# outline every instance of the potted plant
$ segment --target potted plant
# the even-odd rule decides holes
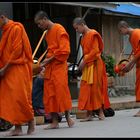
[[[113,86],[114,82],[114,78],[116,77],[116,73],[114,72],[115,60],[111,55],[105,55],[103,52],[102,57],[103,61],[105,62],[107,75],[108,77],[108,84],[109,88],[111,86]]]

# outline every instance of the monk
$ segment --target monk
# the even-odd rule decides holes
[[[28,123],[28,127],[27,134],[33,134],[34,130],[35,130],[34,119],[34,112],[32,106],[32,62],[33,64],[32,56],[32,52],[29,40],[23,25],[21,23],[8,19],[8,18],[5,13],[0,11],[0,29],[2,32],[2,36],[0,40],[0,118],[1,118],[9,122],[14,125],[15,125],[15,129],[9,133],[12,136],[22,135],[22,124]]]
[[[38,11],[40,12],[37,12],[34,19],[39,28],[43,30],[48,30],[45,38],[48,45],[48,52],[45,59],[44,60],[40,65],[41,67],[45,67],[44,78],[44,91],[43,100],[44,106],[46,113],[51,113],[52,119],[52,123],[45,128],[46,129],[51,129],[58,128],[59,126],[58,121],[58,117],[57,113],[65,112],[65,115],[68,126],[71,127],[74,125],[74,120],[70,118],[69,110],[72,108],[72,102],[70,92],[68,85],[68,71],[67,60],[69,56],[70,52],[70,47],[69,36],[63,26],[57,23],[52,22],[48,17],[47,13],[43,11]]]
[[[82,71],[82,74],[80,86],[80,91],[78,101],[78,109],[81,110],[87,110],[87,116],[85,119],[81,120],[82,122],[87,121],[92,121],[93,119],[92,115],[93,115],[92,111],[97,110],[99,110],[99,117],[98,115],[99,120],[104,120],[105,117],[103,112],[103,108],[109,108],[110,104],[107,92],[107,78],[105,64],[103,61],[101,57],[101,53],[102,53],[104,47],[102,39],[100,35],[96,30],[92,29],[89,28],[86,24],[85,20],[79,17],[78,17],[73,20],[73,26],[74,28],[77,32],[82,34],[81,44],[83,52],[84,58],[83,56],[83,60],[80,64],[78,69]]]
[[[129,25],[126,21],[120,21],[118,24],[118,29],[120,33],[120,34],[124,35],[128,35],[129,37],[129,41],[131,45],[133,53],[134,54],[132,59],[131,60],[122,70],[123,72],[127,72],[131,70],[135,65],[136,63],[136,81],[135,88],[136,102],[140,102],[140,29],[136,28],[137,29],[134,29],[131,27]],[[133,116],[136,117],[140,117],[140,111],[139,111]]]

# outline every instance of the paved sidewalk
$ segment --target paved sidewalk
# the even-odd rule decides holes
[[[69,128],[64,117],[61,123],[59,123],[59,129],[55,129],[45,130],[43,129],[47,127],[47,124],[43,125],[38,125],[36,126],[36,130],[34,135],[26,135],[27,127],[28,126],[23,126],[23,134],[25,135],[9,137],[5,135],[8,134],[10,130],[4,132],[0,132],[0,138],[139,138],[140,136],[140,131],[139,133],[140,128],[140,124],[139,117],[133,117],[133,115],[140,109],[128,109],[126,110],[121,110],[115,111],[115,116],[113,117],[106,117],[105,120],[101,121],[97,118],[94,118],[93,121],[84,122],[80,122],[80,119],[76,119],[76,117],[72,118],[75,120],[75,125],[71,128]],[[15,128],[13,127],[11,130],[12,130]]]
[[[136,103],[135,98],[135,96],[129,95],[124,95],[126,96],[112,97],[110,98],[111,106],[112,108],[116,110],[115,112],[115,116],[113,117],[108,117],[104,120],[106,121],[97,121],[99,120],[95,118],[94,121],[82,123],[81,123],[78,118],[77,120],[75,115],[71,115],[75,118],[72,118],[75,120],[76,124],[73,128],[68,128],[65,118],[62,119],[62,123],[60,123],[60,129],[48,130],[44,130],[44,129],[46,126],[46,124],[36,126],[36,133],[33,135],[26,135],[27,127],[28,126],[23,126],[24,135],[22,136],[17,136],[21,138],[26,137],[35,137],[56,137],[54,138],[63,137],[89,137],[119,137],[138,137],[140,136],[139,129],[140,124],[139,119],[139,117],[132,117],[139,109],[137,108],[140,108],[140,103]],[[77,110],[77,100],[73,100],[73,107],[72,111],[74,114]],[[10,130],[3,132],[0,133],[0,138],[4,137],[8,138],[8,136],[6,136],[6,133],[9,133]],[[132,108],[136,108],[137,109],[132,109]],[[16,136],[13,138],[17,138]],[[11,128],[14,129],[14,128],[15,127]]]

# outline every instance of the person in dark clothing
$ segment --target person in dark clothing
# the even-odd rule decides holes
[[[38,76],[38,77],[35,78],[33,82],[33,88],[32,97],[33,107],[34,109],[41,108],[39,109],[44,109],[43,102],[43,85],[44,81],[43,78],[42,78]]]
[[[52,121],[51,115],[49,113],[45,113],[43,102],[43,93],[44,83],[43,74],[44,70],[43,69],[40,73],[40,74],[35,77],[34,78],[33,83],[32,98],[32,102],[35,115],[36,116],[42,116],[42,114],[45,118],[45,123],[51,123]],[[62,116],[59,112],[58,114],[58,121],[61,122],[62,118]]]

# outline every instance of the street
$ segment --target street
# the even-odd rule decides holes
[[[41,137],[48,138],[90,138],[107,138],[111,137],[118,138],[127,138],[140,137],[140,118],[138,117],[133,117],[133,115],[140,109],[127,109],[129,110],[125,110],[115,111],[115,116],[113,117],[106,117],[104,121],[99,121],[98,118],[94,118],[94,121],[84,122],[80,122],[80,120],[75,118],[75,115],[73,118],[75,121],[75,126],[71,127],[73,128],[68,128],[66,121],[65,123],[65,118],[63,118],[61,123],[59,125],[59,129],[55,129],[45,130],[43,129],[47,126],[45,125],[38,125],[36,126],[36,130],[34,135],[26,135],[27,127],[28,126],[23,126],[23,133],[25,133],[21,136],[12,136],[15,138],[17,137],[22,138],[26,137],[31,138]],[[9,133],[9,131],[4,131],[6,132],[0,132],[0,137],[4,137],[8,138],[10,136],[6,136],[7,133]],[[12,130],[14,128],[13,126]]]

